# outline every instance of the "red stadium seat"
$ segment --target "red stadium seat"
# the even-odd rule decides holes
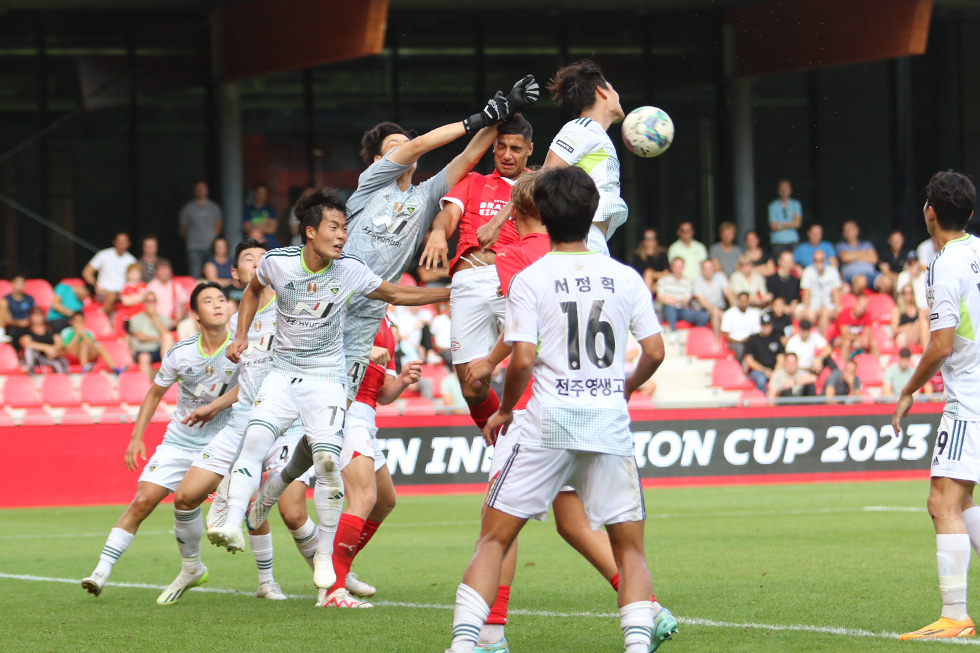
[[[727,358],[732,354],[715,336],[711,328],[707,327],[693,327],[688,330],[685,350],[685,354],[688,356],[705,359]]]
[[[55,422],[59,424],[68,425],[89,425],[93,424],[95,420],[92,414],[87,410],[80,406],[73,406],[60,409],[59,414],[55,414]]]
[[[173,281],[185,290],[188,297],[197,285],[198,281],[194,278],[189,276],[174,276]]]
[[[134,370],[121,373],[117,379],[117,384],[120,402],[132,406],[139,406],[142,402],[150,386],[151,382],[147,376],[140,372]]]
[[[675,330],[683,330],[693,328],[692,324],[684,320],[678,320],[675,324]]]
[[[653,398],[643,392],[635,391],[630,397],[628,403],[628,407],[634,409],[654,409],[654,403]]]
[[[3,403],[15,408],[24,408],[39,407],[43,404],[38,395],[37,388],[33,380],[30,376],[22,375],[11,375],[6,377],[5,383],[3,387]]]
[[[892,311],[895,305],[894,300],[887,294],[876,293],[870,295],[868,299],[868,311],[871,315],[874,322],[878,324],[885,324],[890,323],[891,319]]]
[[[871,334],[878,346],[880,355],[887,355],[897,353],[898,349],[895,345],[893,340],[887,335],[882,327],[875,323],[872,327]]]
[[[407,273],[403,273],[399,280],[399,285],[417,287],[418,284],[413,276]]]
[[[12,345],[4,343],[0,345],[0,374],[15,374],[22,373],[16,352]]]
[[[377,417],[395,417],[399,415],[400,411],[396,401],[392,403],[385,405],[378,404],[377,409]]]
[[[450,372],[448,368],[444,365],[422,365],[422,378],[431,379],[433,384],[432,391],[433,397],[441,397],[441,384],[443,380]]]
[[[101,343],[106,349],[111,356],[117,367],[125,369],[134,366],[135,364],[128,346],[123,341],[117,340],[106,340]]]
[[[81,278],[65,278],[61,281],[66,285],[70,286],[73,288],[84,287],[85,281]]]
[[[12,286],[9,280],[4,279],[0,279],[0,298],[6,297],[6,295],[10,294],[12,290]]]
[[[85,328],[91,332],[97,340],[106,340],[116,338],[112,324],[108,316],[103,311],[89,311],[84,313],[85,319]]]
[[[401,404],[402,414],[433,414],[436,412],[434,404],[430,399],[422,397],[414,397],[401,400]]]
[[[101,373],[91,373],[82,376],[80,387],[80,398],[82,403],[87,405],[98,406],[114,405],[119,403],[119,399],[112,381],[109,376]]]
[[[857,375],[860,379],[863,386],[882,386],[883,378],[881,367],[878,359],[874,356],[867,354],[859,354],[854,357],[857,368]]]
[[[27,279],[25,282],[25,288],[24,292],[32,297],[37,305],[44,307],[50,307],[53,294],[53,289],[50,283],[44,279]]]
[[[733,359],[717,359],[714,364],[711,375],[711,387],[719,387],[725,390],[748,390],[755,387],[753,383],[745,377],[740,363]]]
[[[33,406],[35,407],[22,408],[16,411],[21,414],[16,420],[17,425],[30,426],[54,425],[55,421],[50,413],[44,408],[40,406]]]
[[[41,378],[40,387],[40,395],[42,402],[50,406],[55,407],[75,406],[79,404],[76,391],[73,383],[71,377],[66,374],[46,374]]]
[[[750,390],[743,390],[739,396],[739,405],[757,405],[766,403],[767,397],[764,393],[757,388],[754,388]]]

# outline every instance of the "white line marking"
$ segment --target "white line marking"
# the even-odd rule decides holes
[[[64,539],[94,537],[108,537],[108,531],[93,533],[71,533],[37,534],[7,535],[0,536],[0,540],[18,540],[41,539]],[[138,535],[142,536],[165,535],[171,535],[175,532],[172,530],[164,530],[160,531],[138,531]]]
[[[754,623],[736,623],[689,617],[678,617],[678,621],[683,625],[735,629],[754,629],[772,631],[803,632],[854,637],[889,639],[897,639],[899,632],[876,632],[868,630],[798,624],[787,625]],[[613,619],[618,617],[618,613],[584,612],[559,612],[512,609],[509,614],[529,616],[557,618],[590,618]],[[31,575],[0,573],[0,579],[4,579],[69,584],[80,584],[80,579],[35,576]],[[416,609],[432,609],[448,611],[453,610],[453,605],[381,601],[371,601],[377,606]],[[254,596],[254,592],[223,588],[198,587],[189,591],[194,592],[247,596]],[[106,586],[140,589],[164,590],[167,586],[154,584],[107,582]],[[940,641],[950,644],[979,646],[980,639],[948,639]],[[286,595],[290,599],[313,601],[315,597],[311,595]]]

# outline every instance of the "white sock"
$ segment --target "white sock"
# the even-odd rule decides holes
[[[939,583],[943,602],[942,617],[960,621],[968,618],[966,607],[967,581],[967,576],[970,559],[970,539],[968,534],[937,534],[937,562],[939,577]]]
[[[204,525],[200,507],[187,511],[174,509],[174,531],[184,570],[196,570],[200,563],[201,541],[204,529]]]
[[[973,549],[980,555],[980,506],[974,506],[962,512],[963,519],[966,526]]]
[[[255,559],[258,572],[258,579],[260,584],[274,580],[273,573],[273,541],[271,533],[261,535],[257,535],[249,534],[249,544]]]
[[[320,532],[320,542],[324,543],[324,535],[329,534],[330,551],[332,552],[333,535],[336,533],[343,504],[343,486],[339,466],[339,452],[335,453],[317,450],[318,445],[314,445],[314,461],[316,469],[316,484],[314,490],[313,500],[318,519],[318,525]]]
[[[108,578],[113,566],[121,555],[125,552],[132,541],[135,535],[128,532],[122,529],[113,527],[111,530],[100,556],[99,562],[95,570],[96,573],[102,572]]]
[[[481,629],[479,637],[479,643],[485,645],[490,645],[498,643],[503,639],[505,632],[505,626],[502,624],[490,624],[484,623]]]
[[[289,530],[300,553],[312,569],[314,565],[313,557],[314,558],[318,543],[318,528],[315,522],[308,516],[306,523],[297,530]]]
[[[647,653],[652,639],[652,631],[654,612],[652,601],[638,601],[620,607],[620,619],[626,647],[626,653]]]
[[[453,637],[451,649],[452,653],[468,653],[473,650],[473,646],[478,642],[481,629],[490,613],[490,607],[485,601],[473,588],[461,583],[457,589],[453,623]]]
[[[282,480],[280,473],[276,473],[270,472],[266,482],[267,491],[268,496],[278,499],[288,487],[290,484]]]
[[[246,430],[238,456],[232,465],[228,490],[228,513],[226,525],[242,526],[249,502],[258,490],[261,482],[262,466],[265,457],[274,443],[277,435],[266,426],[250,423]]]

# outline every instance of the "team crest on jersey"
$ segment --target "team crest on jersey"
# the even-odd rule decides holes
[[[337,295],[341,288],[341,284],[339,280],[334,280],[329,283],[328,288],[332,295]]]
[[[315,294],[317,290],[317,286],[316,282],[308,282],[307,287],[307,291],[310,295]]]
[[[210,449],[206,449],[202,454],[202,459],[205,460],[209,459],[212,455],[212,453]]]
[[[209,364],[205,366],[205,375],[209,376],[213,374],[214,370],[213,366]]]
[[[232,375],[234,370],[230,369],[226,369],[225,372],[226,376],[230,376]]]
[[[259,331],[260,331],[262,326],[262,322],[257,320],[253,322],[253,326],[254,330]]]

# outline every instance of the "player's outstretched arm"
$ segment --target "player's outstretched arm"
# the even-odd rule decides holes
[[[907,415],[913,402],[913,394],[918,391],[936,375],[951,352],[954,339],[955,327],[934,330],[912,376],[902,390],[893,415],[892,426],[897,435],[900,431],[901,419]]]
[[[255,274],[244,290],[239,306],[239,319],[233,342],[226,347],[226,357],[233,362],[239,363],[241,353],[248,347],[247,335],[258,306],[262,292],[265,288],[258,279],[259,274]]]
[[[240,386],[236,385],[233,389],[225,393],[211,403],[199,407],[181,421],[188,426],[203,426],[223,411],[230,407],[237,401],[239,393]]]
[[[390,404],[398,398],[404,391],[409,386],[419,381],[422,375],[422,362],[418,360],[404,363],[402,367],[401,373],[397,376],[386,375],[384,383],[380,389],[377,401],[379,405],[386,405]]]
[[[377,289],[366,295],[367,299],[380,300],[394,305],[409,306],[419,306],[449,301],[450,292],[449,288],[423,288],[395,285],[383,280],[381,284]]]
[[[143,437],[145,430],[169,386],[163,387],[152,382],[141,404],[125,454],[125,462],[128,471],[135,471],[138,466],[138,456],[146,461],[146,452]]]
[[[451,202],[447,202],[445,207],[435,217],[419,264],[427,269],[437,268],[441,264],[444,268],[448,268],[448,236],[454,233],[462,215],[462,211],[459,206]]]
[[[665,357],[665,349],[662,335],[658,333],[639,340],[641,348],[641,356],[633,373],[626,379],[625,390],[625,395],[628,400],[632,393],[646,382],[656,371],[662,363]]]
[[[482,128],[470,141],[461,153],[455,157],[446,167],[446,174],[447,184],[451,188],[461,181],[475,166],[488,150],[497,136],[498,130],[496,124],[488,127]]]

